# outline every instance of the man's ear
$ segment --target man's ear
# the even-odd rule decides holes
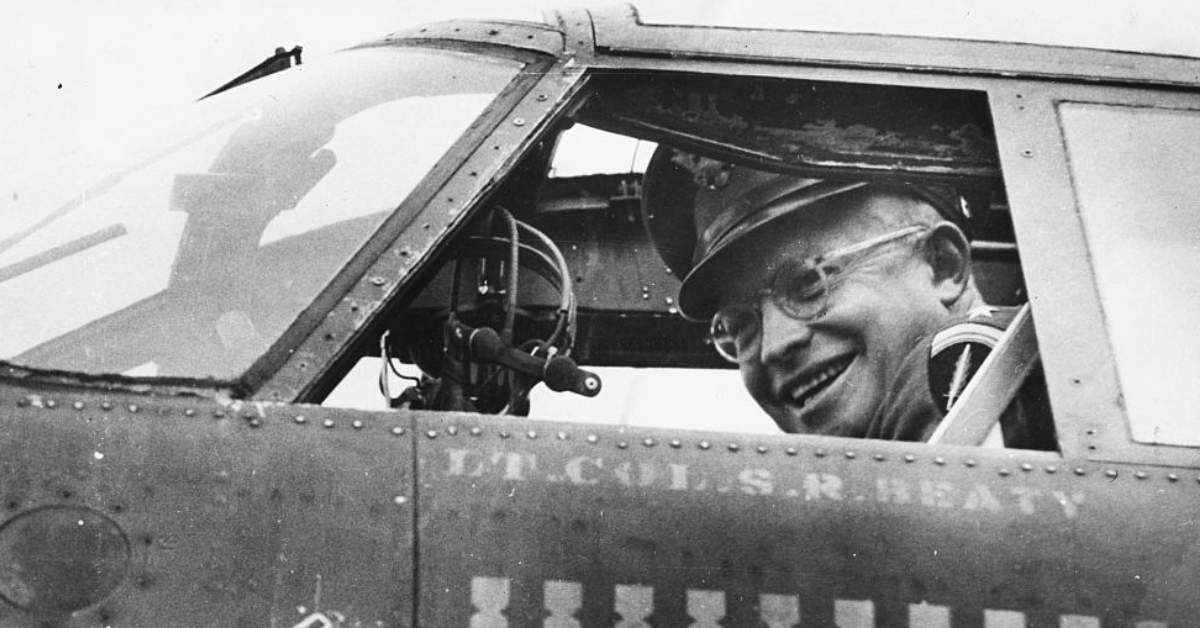
[[[960,228],[950,222],[942,222],[932,228],[926,239],[924,253],[927,261],[932,269],[932,278],[935,290],[944,306],[950,308],[960,299],[970,284],[971,272],[971,257],[969,241]]]

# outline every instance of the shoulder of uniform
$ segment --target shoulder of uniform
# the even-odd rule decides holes
[[[1016,315],[1020,308],[1013,306],[999,306],[983,305],[972,308],[963,318],[934,335],[933,339],[932,354],[936,355],[949,346],[965,342],[979,343],[987,347],[994,347]]]

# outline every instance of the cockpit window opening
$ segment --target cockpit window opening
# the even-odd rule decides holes
[[[985,96],[976,92],[727,77],[662,74],[598,77],[560,136],[542,138],[537,159],[543,179],[526,177],[499,187],[479,217],[502,205],[547,234],[568,260],[579,310],[579,327],[571,355],[583,368],[595,370],[606,383],[597,398],[534,392],[528,416],[562,420],[575,418],[638,426],[648,417],[660,427],[693,427],[770,432],[773,425],[746,393],[741,376],[714,353],[707,340],[707,323],[694,323],[679,316],[679,282],[687,272],[663,255],[663,241],[650,224],[659,218],[645,214],[647,177],[654,164],[647,153],[675,150],[780,173],[837,180],[858,176],[872,182],[936,184],[960,191],[955,207],[971,231],[979,286],[992,306],[1014,308],[1026,300]],[[435,279],[391,322],[391,343],[440,354],[447,279]],[[520,283],[519,313],[527,320],[526,333],[538,328],[538,318],[552,311],[556,299],[535,279]],[[680,259],[691,259],[695,225],[686,221],[661,227],[680,236]],[[975,369],[999,336],[989,336],[970,357]],[[1052,427],[1039,435],[1040,447],[1054,448]],[[679,193],[694,189],[693,176],[684,172]],[[479,261],[475,272],[486,274],[495,262]],[[496,290],[494,280],[480,286],[480,295]],[[910,103],[915,112],[893,106],[895,102]],[[685,402],[701,399],[695,412]],[[514,171],[529,174],[520,164]]]

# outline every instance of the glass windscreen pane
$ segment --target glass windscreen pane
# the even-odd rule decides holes
[[[145,157],[86,186],[80,183],[77,169],[63,166],[50,178],[0,195],[0,346],[0,359],[24,366],[82,373],[232,381],[266,352],[521,69],[521,63],[451,52],[408,48],[376,48],[350,51],[251,83],[201,102]]]
[[[1200,337],[1190,316],[1200,310],[1200,213],[1200,202],[1195,189],[1200,177],[1200,112],[1091,104],[1066,103],[1059,106],[1074,182],[1133,437],[1139,442],[1200,446]]]

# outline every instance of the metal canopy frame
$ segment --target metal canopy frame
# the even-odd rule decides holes
[[[301,317],[294,328],[301,340],[283,338],[242,380],[254,398],[275,401],[305,401],[321,397],[352,364],[369,328],[416,283],[409,278],[424,268],[466,220],[465,207],[472,207],[506,175],[534,137],[582,77],[582,71],[556,67],[553,58],[536,56],[517,79],[492,104],[385,223],[338,279]],[[536,36],[545,29],[514,24],[513,29]],[[472,40],[465,43],[466,49],[495,45]],[[438,47],[465,45],[456,40],[438,42]],[[490,29],[477,29],[478,37],[492,37]]]
[[[1063,100],[1200,110],[1195,77],[1200,75],[1200,60],[1039,46],[899,37],[641,25],[632,12],[600,13],[592,20],[582,11],[558,14],[558,27],[518,23],[455,22],[398,33],[367,45],[431,46],[523,58],[530,64],[442,160],[339,276],[272,349],[239,381],[234,393],[265,401],[302,402],[321,397],[360,352],[366,332],[405,299],[419,275],[465,221],[471,209],[491,193],[522,157],[561,117],[574,114],[590,77],[608,73],[649,71],[832,82],[979,92],[986,95],[996,139],[996,158],[1002,171],[1018,241],[1063,455],[1071,458],[1170,465],[1195,464],[1196,449],[1136,443],[1130,438],[1111,349],[1073,189],[1055,105]]]
[[[575,113],[583,100],[573,96],[585,88],[585,74],[650,71],[803,80],[980,92],[986,95],[996,133],[999,166],[1003,170],[1018,239],[1024,244],[1021,256],[1038,325],[1037,331],[1064,457],[1146,462],[1148,453],[1164,464],[1181,461],[1193,452],[1140,451],[1126,436],[1123,410],[1115,403],[1100,403],[1100,391],[1119,391],[1114,374],[1096,375],[1096,359],[1111,366],[1111,353],[1098,309],[1095,322],[1072,320],[1069,330],[1058,312],[1077,311],[1081,303],[1097,301],[1086,251],[1076,250],[1073,242],[1082,242],[1081,226],[1073,212],[1064,214],[1062,209],[1074,207],[1057,125],[1033,114],[1049,107],[1050,96],[1059,85],[1040,80],[1021,80],[980,73],[932,72],[923,67],[883,62],[848,68],[805,62],[782,65],[781,60],[802,58],[800,51],[812,42],[801,37],[777,48],[765,47],[775,58],[716,59],[672,53],[670,57],[615,54],[613,46],[571,47],[513,109],[473,151],[459,152],[465,161],[435,194],[412,201],[425,208],[393,240],[393,255],[382,255],[276,374],[255,395],[258,399],[295,400],[317,397],[330,385],[331,364],[354,356],[348,336],[354,337],[391,305],[401,301],[402,279],[411,276],[437,245],[447,241],[467,210],[486,196],[557,117]],[[750,33],[718,29],[713,40],[751,37]],[[595,22],[599,40],[614,33],[612,23]],[[1061,339],[1085,336],[1086,351]],[[1095,440],[1101,433],[1108,438],[1103,448]],[[1064,303],[1063,294],[1073,294],[1072,303]],[[667,28],[636,26],[627,30]],[[1055,234],[1056,242],[1047,242],[1047,234]],[[1085,363],[1089,376],[1079,376]]]
[[[890,69],[939,74],[1063,80],[1097,83],[1149,84],[1193,88],[1200,73],[1200,59],[1161,55],[1040,45],[897,35],[642,24],[633,6],[593,11],[597,49],[611,55],[735,59],[839,68]]]

